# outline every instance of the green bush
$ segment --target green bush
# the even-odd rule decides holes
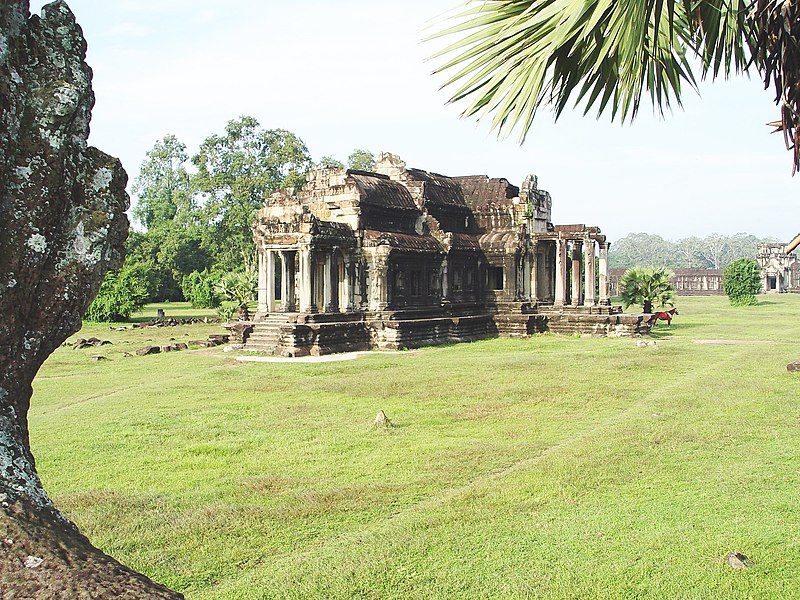
[[[757,304],[756,294],[761,290],[761,281],[760,270],[756,261],[748,258],[741,258],[730,263],[723,273],[723,288],[733,306],[749,306]]]
[[[220,278],[216,273],[209,273],[207,269],[200,272],[194,271],[183,278],[182,285],[182,291],[185,299],[191,303],[194,308],[214,308],[218,306],[221,301],[215,292],[215,288],[219,282]]]
[[[635,267],[627,270],[619,280],[620,295],[625,306],[636,305],[642,305],[644,313],[651,313],[654,304],[661,308],[674,305],[675,291],[670,281],[673,275],[672,271],[665,268],[645,267]]]
[[[231,320],[240,312],[240,306],[238,302],[232,301],[223,301],[217,306],[216,310],[217,314],[221,321],[226,322]]]
[[[222,320],[229,320],[237,308],[239,311],[240,318],[250,318],[247,309],[247,304],[253,300],[256,292],[257,278],[255,272],[246,271],[244,272],[233,272],[223,275],[215,287],[215,292],[220,298],[222,302],[220,307],[217,312]],[[226,316],[230,305],[235,307],[231,312],[231,316]]]
[[[121,321],[127,319],[132,312],[144,306],[149,296],[149,279],[146,267],[139,263],[125,264],[120,271],[107,273],[103,281],[96,297],[87,310],[84,318],[89,321],[100,322]]]

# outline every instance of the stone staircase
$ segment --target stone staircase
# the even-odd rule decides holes
[[[245,350],[267,353],[268,354],[277,354],[282,342],[282,327],[290,323],[290,316],[278,313],[273,313],[260,321],[253,323],[253,330],[248,337],[244,347]]]

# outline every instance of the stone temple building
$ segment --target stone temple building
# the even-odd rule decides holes
[[[642,315],[626,315],[610,305],[608,293],[608,243],[598,227],[551,224],[551,196],[537,187],[536,177],[528,176],[519,188],[505,179],[483,176],[449,177],[408,167],[395,155],[382,153],[372,172],[331,168],[313,170],[301,190],[284,189],[271,195],[253,227],[258,254],[258,310],[252,322],[238,324],[239,340],[245,348],[292,356],[381,348],[410,348],[439,343],[476,340],[499,335],[520,336],[541,332],[632,335],[647,328]]]
[[[761,271],[762,285],[764,293],[795,292],[800,292],[800,262],[795,254],[785,244],[777,243],[765,243],[758,246],[756,258]]]

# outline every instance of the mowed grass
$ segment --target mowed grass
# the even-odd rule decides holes
[[[786,373],[786,363],[800,359],[800,296],[762,296],[760,306],[733,310],[724,298],[681,298],[673,327],[659,326],[655,346],[639,347],[634,340],[541,335],[522,340],[499,339],[325,363],[239,363],[217,349],[123,358],[121,351],[160,340],[203,337],[218,328],[211,325],[117,332],[105,326],[87,326],[79,335],[110,339],[115,345],[80,351],[60,348],[44,366],[36,383],[30,416],[32,445],[42,479],[58,506],[105,552],[192,598],[800,598],[800,374]],[[736,572],[722,561],[728,551],[742,552],[754,562],[751,569]],[[773,344],[699,345],[697,339],[729,339],[782,342]],[[387,430],[374,429],[370,422],[382,408],[395,425]],[[95,364],[88,357],[102,351],[109,359]]]

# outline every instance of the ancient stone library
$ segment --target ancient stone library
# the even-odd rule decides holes
[[[604,335],[635,335],[647,327],[643,315],[629,315],[610,305],[608,291],[608,243],[599,228],[582,225],[554,225],[551,221],[551,198],[531,175],[518,187],[501,178],[478,176],[451,177],[408,167],[398,156],[382,153],[371,172],[330,168],[312,170],[302,190],[283,189],[269,197],[253,228],[258,254],[258,309],[252,321],[239,323],[235,330],[244,348],[288,356],[314,355],[376,348],[399,349],[501,336],[525,336],[540,332]]]

